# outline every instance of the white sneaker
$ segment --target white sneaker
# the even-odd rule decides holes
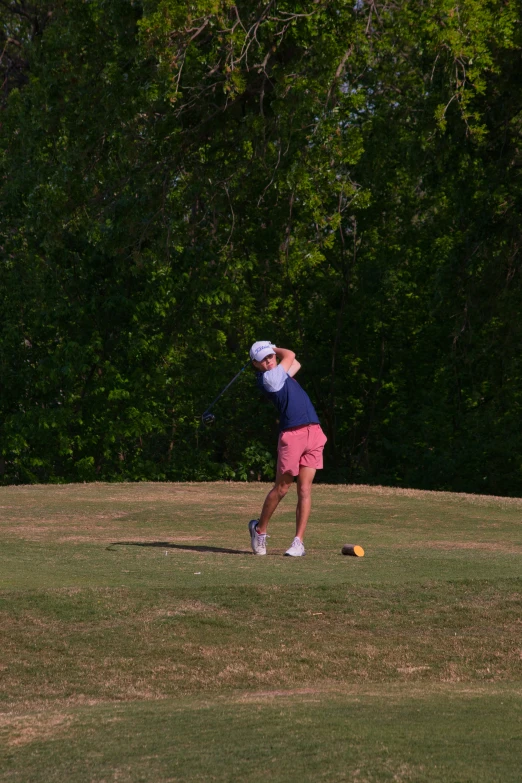
[[[301,540],[297,537],[295,537],[289,549],[285,552],[285,556],[297,557],[304,556],[306,554],[304,546]]]
[[[254,519],[249,522],[248,528],[251,538],[251,542],[252,550],[255,555],[266,555],[266,534],[258,534],[256,527],[259,521],[258,519]]]

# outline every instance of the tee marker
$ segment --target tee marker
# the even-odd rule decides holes
[[[345,544],[341,551],[343,555],[359,557],[364,557],[364,550],[360,545]]]

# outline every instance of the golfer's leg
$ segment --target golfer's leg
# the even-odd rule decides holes
[[[282,498],[285,496],[293,481],[293,476],[289,473],[283,473],[277,477],[275,485],[266,497],[264,503],[257,529],[258,533],[265,534],[270,519]]]
[[[311,495],[312,485],[316,472],[316,468],[301,466],[299,472],[297,483],[297,489],[298,499],[296,511],[296,535],[302,542],[311,510]]]

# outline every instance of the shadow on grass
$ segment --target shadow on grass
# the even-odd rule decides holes
[[[249,555],[252,553],[248,550],[239,550],[227,548],[202,545],[189,545],[158,541],[150,542],[126,541],[112,542],[106,549],[109,551],[116,551],[114,547],[121,546],[156,547],[161,548],[204,553],[220,553],[236,555]]]

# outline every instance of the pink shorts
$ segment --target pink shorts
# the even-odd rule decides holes
[[[298,475],[301,466],[319,469],[323,468],[323,449],[327,439],[319,424],[309,424],[287,430],[280,433],[278,444],[278,451],[277,474],[290,473],[294,476]]]

